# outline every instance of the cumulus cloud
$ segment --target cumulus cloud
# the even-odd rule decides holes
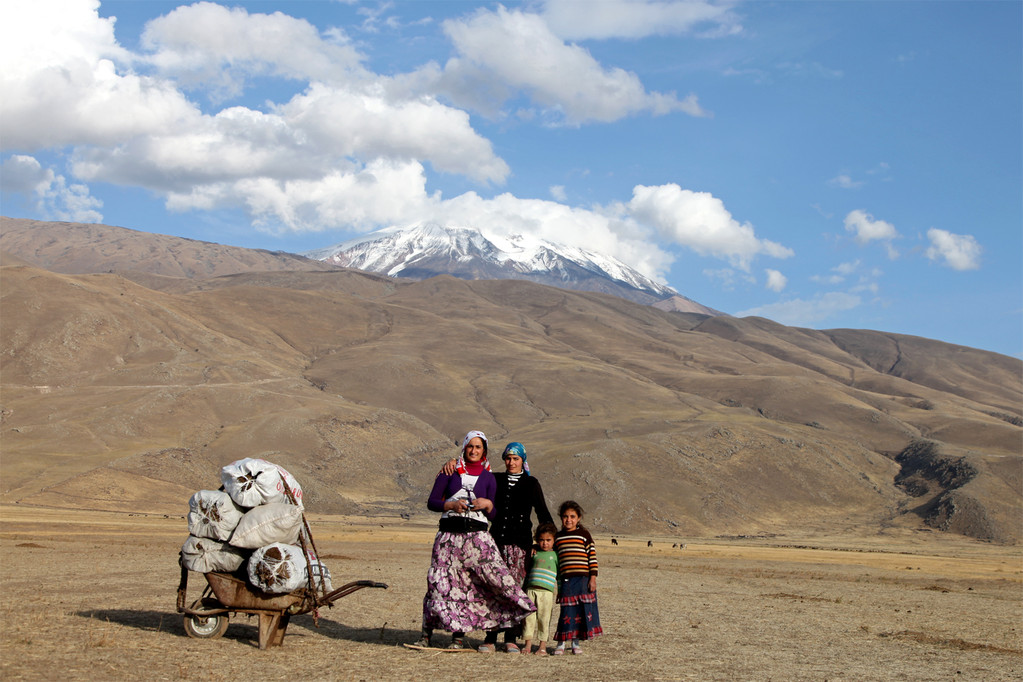
[[[872,215],[862,210],[858,209],[850,212],[844,220],[845,230],[854,233],[857,243],[865,245],[873,241],[880,241],[884,243],[889,257],[893,259],[898,257],[898,252],[894,247],[891,241],[900,236],[894,226],[884,220],[875,220]]]
[[[777,292],[781,292],[787,285],[788,280],[786,276],[778,270],[770,269],[765,269],[766,277],[767,277],[765,286],[770,290]]]
[[[971,235],[959,235],[940,229],[932,228],[927,231],[927,235],[930,245],[924,254],[931,260],[938,261],[955,270],[970,270],[979,268],[982,248],[975,238]]]
[[[0,168],[0,179],[3,193],[17,195],[19,199],[31,205],[34,211],[44,219],[78,222],[100,222],[103,216],[99,211],[103,202],[92,196],[87,186],[79,183],[68,183],[65,177],[48,168],[44,168],[34,156],[14,155],[4,160]]]
[[[618,38],[635,39],[653,35],[668,35],[683,34],[699,31],[702,36],[734,35],[742,31],[740,20],[727,5],[700,1],[686,2],[674,2],[639,0],[602,0],[595,2],[588,0],[547,0],[542,11],[543,18],[555,34],[566,40],[577,40]]]
[[[180,7],[148,23],[142,37],[142,45],[152,53],[145,59],[163,74],[171,76],[187,86],[209,86],[218,97],[234,96],[241,92],[247,80],[255,76],[268,75],[301,81],[341,84],[371,76],[363,66],[364,56],[352,46],[348,37],[342,30],[335,28],[322,34],[309,22],[277,12],[270,14],[251,14],[242,8],[229,8],[210,2],[200,2]]]
[[[548,121],[574,125],[591,121],[609,122],[640,113],[664,114],[679,111],[695,116],[707,116],[694,94],[679,100],[674,93],[647,92],[637,75],[619,68],[604,68],[585,48],[563,42],[551,29],[541,15],[499,7],[496,11],[480,10],[468,18],[444,21],[443,28],[458,53],[441,71],[435,68],[422,71],[419,76],[433,78],[433,84],[459,104],[493,115],[495,105],[524,92],[542,110]]]
[[[198,84],[208,72],[273,75],[304,79],[333,77],[331,84],[311,80],[303,91],[284,104],[269,103],[266,113],[237,105],[206,115],[176,88],[176,82],[159,76],[141,76],[130,69],[147,61],[142,56],[129,54],[113,40],[113,20],[98,17],[96,1],[59,2],[59,12],[51,4],[18,3],[17,20],[3,23],[0,115],[4,121],[4,147],[27,150],[71,146],[72,171],[79,179],[139,186],[172,196],[171,205],[185,207],[188,196],[245,196],[253,183],[332,182],[341,174],[357,174],[376,162],[403,164],[415,160],[431,164],[436,170],[464,175],[482,183],[502,183],[509,172],[507,164],[494,154],[491,143],[472,129],[468,114],[424,95],[403,99],[388,92],[386,79],[367,80],[354,50],[317,35],[308,23],[281,15],[254,15],[208,3],[183,7],[148,24],[145,44],[154,51],[150,60],[167,74],[190,77]],[[243,183],[235,192],[224,186],[231,182]]]
[[[841,292],[827,292],[809,300],[795,299],[761,306],[736,313],[738,317],[753,316],[765,317],[788,326],[813,327],[838,314],[858,307],[862,301],[858,295]]]
[[[114,40],[113,20],[98,17],[98,2],[85,0],[54,0],[46,3],[14,3],[5,9],[5,20],[0,23],[0,88],[0,118],[4,123],[3,149],[28,151],[71,144],[113,144],[131,137],[176,126],[179,121],[193,117],[196,109],[172,85],[157,79],[131,74],[119,74],[116,64],[129,64],[133,57]]]
[[[633,191],[633,197],[626,207],[635,219],[652,227],[664,238],[675,244],[689,248],[702,255],[709,255],[726,259],[735,267],[748,271],[753,258],[759,255],[785,259],[795,254],[792,250],[774,242],[756,237],[752,224],[737,222],[727,210],[721,200],[708,193],[690,191],[672,183],[659,186],[636,186]]]

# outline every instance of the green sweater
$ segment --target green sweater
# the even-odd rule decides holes
[[[533,563],[526,584],[527,588],[541,589],[553,592],[557,592],[558,556],[555,551],[538,551],[533,558]]]

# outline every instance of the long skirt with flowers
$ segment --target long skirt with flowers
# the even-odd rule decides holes
[[[535,610],[535,606],[522,589],[521,581],[511,574],[505,564],[491,535],[487,532],[454,533],[441,531],[436,535],[427,582],[428,586],[423,605],[423,627],[459,632],[506,628],[514,626]]]
[[[559,595],[557,601],[560,606],[560,610],[555,637],[556,641],[584,640],[594,638],[602,633],[597,602],[596,593],[588,591],[589,576],[573,576],[559,580]]]
[[[524,585],[531,557],[527,556],[527,551],[515,545],[501,545],[499,548],[500,553],[508,569],[512,576],[520,585]]]

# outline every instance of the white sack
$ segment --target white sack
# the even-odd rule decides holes
[[[201,573],[214,572],[232,572],[238,569],[244,563],[247,552],[230,546],[226,543],[208,538],[189,536],[182,548],[183,565],[189,570]]]
[[[311,556],[311,560],[307,570],[311,572],[316,593],[319,595],[333,591],[330,573],[327,567]]]
[[[209,538],[224,541],[228,540],[246,511],[239,507],[226,492],[218,491],[202,490],[195,493],[189,501],[188,528],[189,532],[192,536]]]
[[[252,458],[244,458],[224,466],[221,471],[221,480],[225,489],[235,502],[242,507],[255,507],[262,504],[288,501],[284,489],[283,480],[291,490],[299,507],[303,507],[301,487],[293,476],[283,468],[265,460]]]
[[[275,543],[295,544],[298,540],[302,525],[303,512],[300,508],[288,503],[279,502],[259,506],[249,510],[242,517],[228,542],[235,547],[254,549]]]
[[[307,584],[307,570],[302,547],[281,543],[274,543],[255,550],[248,561],[248,575],[251,584],[265,592],[275,594],[289,593]]]

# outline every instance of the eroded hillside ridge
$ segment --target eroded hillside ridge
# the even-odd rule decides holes
[[[180,510],[199,480],[211,480],[223,464],[250,455],[279,463],[301,480],[310,508],[339,513],[432,518],[423,505],[434,476],[466,430],[479,427],[489,435],[495,452],[509,440],[523,441],[552,506],[569,497],[581,502],[593,530],[692,536],[843,532],[882,533],[888,528],[937,529],[1005,542],[1020,541],[1022,363],[1010,357],[924,339],[864,330],[799,330],[757,318],[742,319],[663,311],[606,295],[568,291],[522,281],[466,281],[444,276],[413,283],[359,272],[263,271],[208,278],[176,278],[137,272],[72,275],[54,273],[4,256],[1,287],[0,366],[3,501],[73,508]],[[923,440],[970,477],[927,479],[910,446]]]

